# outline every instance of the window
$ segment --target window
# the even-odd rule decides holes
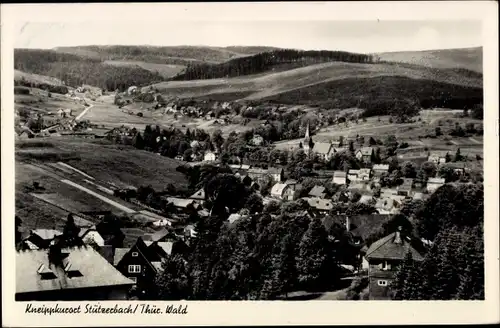
[[[132,257],[138,257],[138,252],[132,252]]]
[[[384,261],[381,265],[381,269],[385,271],[390,270],[391,270],[391,264],[386,261]]]
[[[387,280],[378,280],[378,285],[381,286],[387,286]]]
[[[141,271],[141,266],[139,265],[129,265],[128,268],[128,272],[131,273],[140,273]]]

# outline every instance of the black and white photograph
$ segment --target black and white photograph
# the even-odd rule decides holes
[[[140,302],[241,301],[360,301],[485,301],[485,161],[499,163],[485,147],[487,110],[484,94],[484,27],[481,19],[363,19],[277,20],[221,20],[208,16],[199,20],[168,19],[169,4],[158,4],[134,20],[36,20],[19,23],[12,37],[13,103],[2,104],[2,111],[13,109],[13,122],[2,120],[2,125],[13,126],[12,195],[15,208],[11,219],[16,232],[11,244],[2,243],[2,248],[15,248],[12,301],[21,302],[112,301]],[[187,304],[161,310],[187,314]],[[107,4],[119,17],[121,4]],[[144,14],[156,12],[149,20]]]

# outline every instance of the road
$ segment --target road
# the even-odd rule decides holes
[[[136,213],[136,211],[120,204],[114,201],[95,192],[80,185],[69,180],[64,179],[60,181],[62,182],[69,185],[81,190],[99,199],[117,208],[129,214],[134,213]]]
[[[88,111],[89,110],[95,105],[91,104],[86,108],[85,108],[83,112],[78,115],[75,119],[75,121],[77,121],[81,119]],[[84,100],[88,103],[89,103],[91,102],[87,99]]]

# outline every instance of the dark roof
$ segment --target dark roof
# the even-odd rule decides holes
[[[387,222],[391,219],[392,215],[376,214],[369,214],[367,215],[360,215],[354,216],[349,218],[350,222],[351,229],[350,231],[353,236],[361,237],[364,241],[374,232],[383,226]]]
[[[203,188],[202,188],[199,190],[191,196],[190,195],[190,199],[206,200],[205,199],[205,192]]]
[[[16,293],[41,292],[54,290],[99,287],[125,285],[132,285],[133,281],[125,277],[118,271],[91,247],[76,247],[61,250],[68,255],[63,261],[64,268],[62,267],[57,268],[48,262],[48,252],[45,250],[33,250],[16,252]],[[79,270],[82,276],[75,276],[70,279],[66,276],[66,270]],[[52,274],[53,279],[42,279],[41,272]]]
[[[395,243],[396,235],[396,231],[383,238],[378,240],[371,245],[368,250],[365,257],[369,260],[370,259],[383,259],[400,260],[404,260],[407,253],[411,251],[414,260],[419,261],[423,260],[422,256],[411,244],[411,238],[402,234],[401,233],[400,243]]]
[[[104,245],[99,248],[98,253],[104,258],[111,264],[113,265],[114,263],[114,250],[113,246],[109,245]]]

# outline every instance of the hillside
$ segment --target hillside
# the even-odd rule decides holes
[[[52,139],[36,139],[16,142],[16,214],[20,216],[27,227],[52,228],[54,224],[60,224],[69,211],[77,212],[109,210],[118,213],[126,213],[136,209],[134,205],[123,201],[106,192],[115,187],[121,188],[150,185],[157,190],[162,190],[170,183],[178,186],[187,185],[186,177],[175,169],[179,163],[172,159],[136,149],[129,146],[119,146],[100,141],[92,141],[51,138]],[[76,187],[70,183],[79,185],[99,195],[98,197]],[[33,182],[38,182],[42,189],[33,194]],[[64,180],[70,180],[69,184]]]
[[[391,52],[379,53],[377,54],[382,61],[387,61],[407,63],[419,65],[427,67],[442,68],[460,68],[482,73],[483,72],[482,47],[477,47],[473,48],[450,49],[406,52]]]
[[[338,62],[330,62],[278,72],[225,79],[219,79],[184,81],[172,81],[155,84],[155,88],[170,96],[189,97],[213,97],[222,100],[226,94],[230,101],[240,98],[252,100],[265,99],[270,100],[275,96],[292,92],[301,97],[294,97],[294,101],[299,101],[302,96],[309,104],[315,103],[321,104],[328,100],[331,95],[321,91],[326,83],[337,81],[337,86],[355,93],[345,93],[337,96],[341,98],[361,98],[367,91],[365,87],[371,85],[377,88],[376,81],[390,84],[397,80],[380,79],[379,81],[373,78],[390,77],[405,78],[404,88],[410,93],[414,93],[417,98],[428,97],[427,91],[421,89],[429,82],[442,84],[440,90],[449,89],[448,98],[459,97],[464,88],[474,88],[474,94],[480,93],[482,88],[482,74],[468,71],[449,69],[432,69],[409,64],[365,64]],[[401,97],[392,86],[391,88],[396,93],[391,96],[396,98]],[[317,95],[309,98],[309,93]],[[377,87],[384,88],[384,83]],[[439,93],[434,96],[440,98]]]
[[[232,58],[248,54],[244,48],[238,49],[244,52],[237,52],[226,48],[195,46],[173,46],[167,47],[145,46],[130,46],[114,45],[112,46],[92,46],[70,47],[58,47],[53,50],[59,53],[72,54],[80,56],[102,60],[111,60],[140,61],[152,63],[181,65],[193,62],[207,62],[218,63],[226,61]],[[252,50],[248,50],[252,54]]]
[[[14,49],[14,68],[20,71],[57,78],[69,86],[75,87],[85,84],[99,87],[106,90],[124,90],[133,85],[144,85],[164,80],[158,73],[153,73],[137,66],[132,67],[128,66],[117,66],[105,64],[98,59],[90,57],[86,57],[74,54],[61,53],[51,50],[21,49]]]
[[[171,79],[176,81],[185,80],[210,79],[228,77],[235,77],[261,73],[269,71],[273,71],[274,67],[280,65],[291,65],[290,69],[300,67],[304,67],[315,64],[327,62],[369,63],[373,63],[373,56],[339,51],[307,51],[288,49],[280,49],[272,51],[259,53],[254,55],[235,58],[223,63],[215,64],[208,63],[188,65],[185,71]]]

